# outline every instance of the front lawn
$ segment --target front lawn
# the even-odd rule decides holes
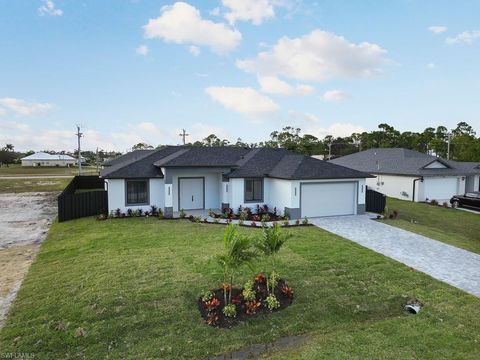
[[[480,299],[440,282],[351,242],[314,227],[293,228],[289,230],[293,235],[279,254],[278,271],[294,288],[295,298],[291,306],[277,313],[255,317],[231,329],[216,329],[205,324],[199,314],[196,301],[202,290],[218,287],[223,275],[210,258],[221,250],[221,239],[225,226],[193,223],[185,220],[160,221],[154,218],[117,219],[102,221],[87,218],[53,225],[49,235],[21,288],[5,328],[0,333],[0,353],[35,353],[35,359],[83,358],[178,359],[199,359],[232,351],[253,344],[260,344],[291,335],[305,334],[305,343],[284,352],[275,352],[267,356],[290,358],[420,358],[425,359],[478,358],[480,339]],[[401,306],[411,298],[419,298],[426,306],[419,315],[405,315]],[[247,269],[238,280],[240,284],[252,276]],[[259,232],[259,229],[240,228],[240,232]]]
[[[393,220],[385,220],[388,224],[432,238],[473,252],[480,253],[480,215],[460,210],[448,208],[448,209],[423,203],[419,203],[391,198],[387,198],[387,211],[390,213],[397,209],[399,215],[399,219]]]

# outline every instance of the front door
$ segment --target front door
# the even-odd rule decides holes
[[[204,209],[204,178],[179,178],[179,210],[185,210]]]

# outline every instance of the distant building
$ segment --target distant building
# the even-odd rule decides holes
[[[38,152],[21,159],[22,166],[29,167],[38,167],[42,166],[47,167],[68,167],[75,166],[78,160],[68,155],[60,154],[50,154],[43,152]]]

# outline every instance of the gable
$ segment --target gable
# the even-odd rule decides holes
[[[449,167],[447,166],[441,162],[437,160],[436,160],[425,166],[424,169],[446,169]]]

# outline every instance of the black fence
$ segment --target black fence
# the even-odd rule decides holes
[[[385,195],[381,193],[367,188],[366,193],[366,211],[370,212],[379,213],[383,213],[386,205],[386,195]]]
[[[59,222],[75,219],[88,216],[98,215],[104,213],[108,213],[108,202],[107,191],[104,190],[104,180],[99,178],[98,176],[75,176],[69,184],[58,197],[58,218]]]

